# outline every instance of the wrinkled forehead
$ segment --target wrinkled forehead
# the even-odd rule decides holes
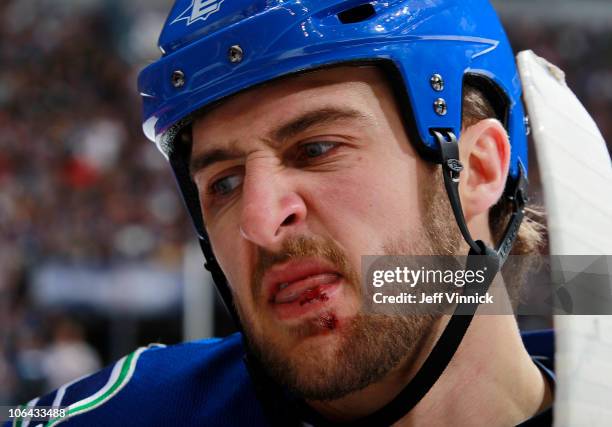
[[[278,124],[310,109],[329,107],[352,107],[367,111],[380,103],[393,102],[393,95],[382,70],[375,66],[343,66],[306,72],[272,81],[233,96],[203,110],[193,119],[193,139],[194,145],[222,135],[226,137],[231,133],[247,130],[253,134]]]

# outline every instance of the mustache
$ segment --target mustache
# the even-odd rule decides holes
[[[346,254],[335,242],[329,239],[318,238],[302,236],[288,237],[283,243],[280,251],[276,252],[270,252],[260,248],[257,254],[257,259],[251,289],[253,293],[253,299],[257,301],[257,296],[261,296],[261,292],[263,277],[266,271],[273,266],[279,264],[292,260],[304,258],[318,258],[323,259],[329,262],[336,268],[338,272],[348,280],[358,282],[358,275],[354,268],[352,267]]]

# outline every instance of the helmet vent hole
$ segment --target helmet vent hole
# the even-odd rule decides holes
[[[366,3],[346,10],[339,13],[337,15],[340,21],[344,24],[349,24],[361,22],[366,20],[370,18],[376,14],[374,7],[370,3]]]

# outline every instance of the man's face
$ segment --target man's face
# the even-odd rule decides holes
[[[419,159],[406,137],[391,91],[375,67],[343,67],[306,74],[274,83],[232,97],[194,122],[191,167],[200,195],[202,211],[215,254],[231,286],[238,312],[253,350],[274,377],[308,399],[336,399],[378,380],[403,361],[413,357],[436,319],[428,317],[391,317],[362,313],[361,255],[404,254],[428,254],[438,252],[441,244],[431,237],[440,226],[431,219],[440,213],[439,192],[432,189],[432,168]]]

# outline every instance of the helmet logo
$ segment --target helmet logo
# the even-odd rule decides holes
[[[187,20],[187,26],[199,20],[205,21],[212,14],[220,10],[221,5],[224,0],[192,0],[191,5],[176,18],[171,24],[174,24],[180,21]]]

